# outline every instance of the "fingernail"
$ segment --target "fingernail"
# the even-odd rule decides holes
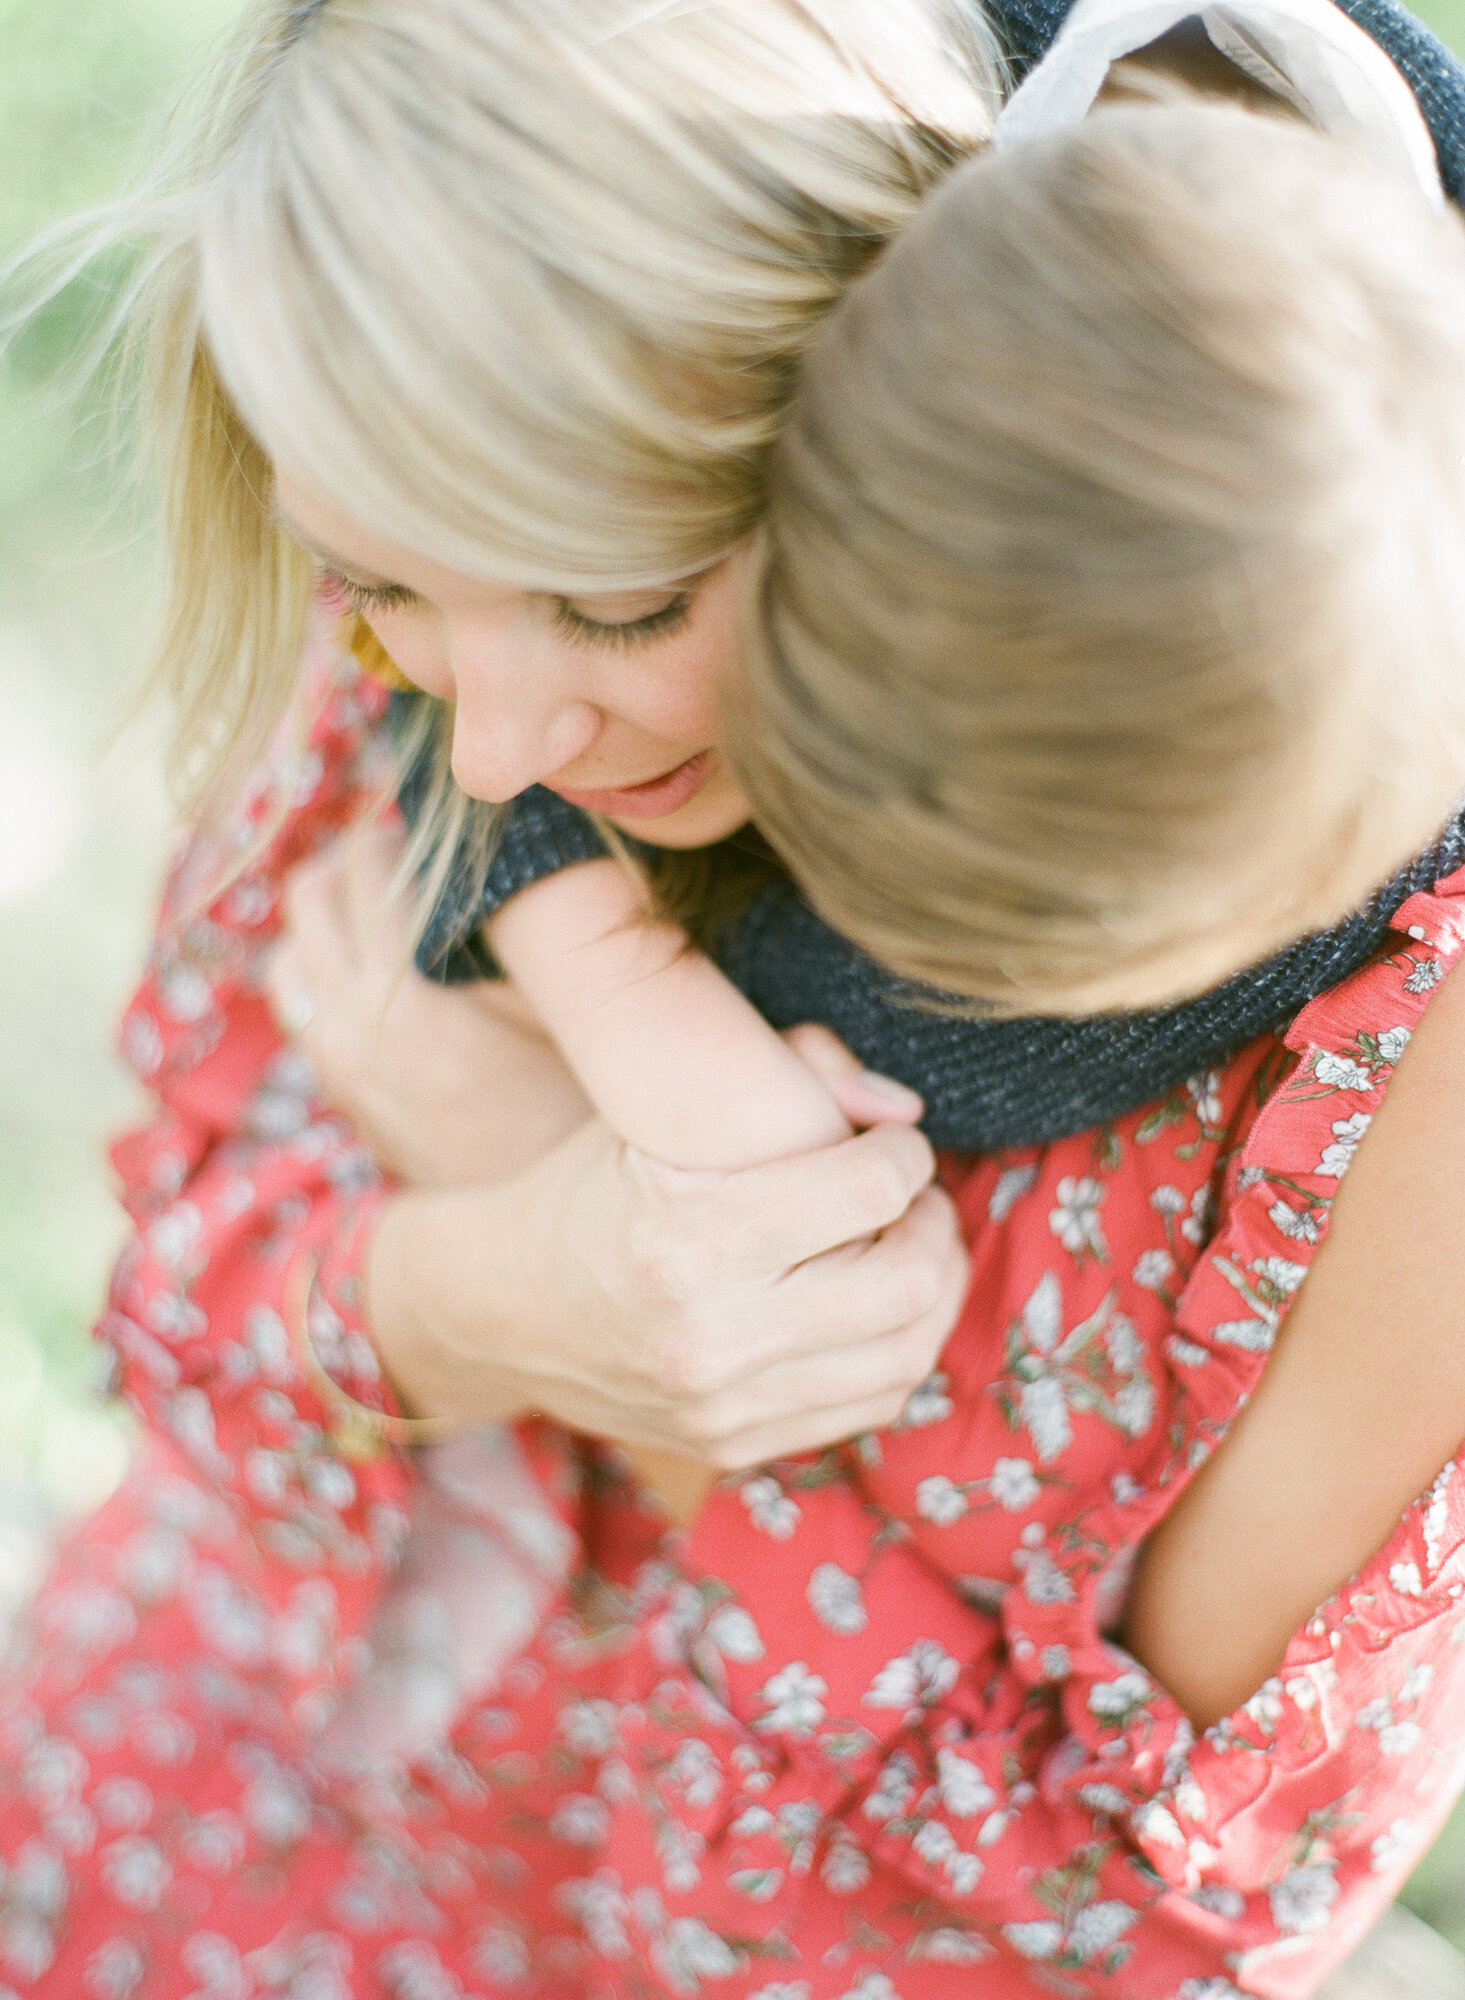
[[[918,1093],[897,1081],[879,1073],[865,1069],[860,1072],[859,1082],[871,1093],[904,1110],[923,1111],[925,1101]]]

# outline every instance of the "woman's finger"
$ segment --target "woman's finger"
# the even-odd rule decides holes
[[[932,1370],[959,1316],[969,1283],[966,1255],[958,1253],[946,1259],[937,1275],[929,1305],[909,1320],[866,1336],[850,1335],[839,1347],[818,1353],[801,1353],[771,1364],[669,1417],[693,1451],[720,1465],[749,1462],[746,1457],[728,1458],[727,1449],[745,1454],[756,1440],[758,1456],[774,1450],[811,1449],[848,1435],[844,1413],[850,1402],[895,1404],[897,1410]],[[889,1412],[880,1420],[886,1425],[895,1419]]]
[[[723,1176],[683,1174],[640,1156],[640,1173],[663,1193],[668,1226],[677,1232],[698,1227],[714,1250],[722,1272],[772,1281],[803,1262],[874,1235],[897,1222],[935,1174],[935,1155],[919,1131],[888,1122],[837,1145]],[[689,1201],[683,1190],[698,1188]]]

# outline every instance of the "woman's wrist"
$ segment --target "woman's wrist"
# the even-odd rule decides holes
[[[452,1420],[466,1425],[512,1419],[526,1408],[522,1378],[503,1361],[524,1338],[531,1293],[514,1265],[514,1249],[524,1238],[513,1226],[514,1182],[495,1187],[402,1192],[383,1204],[366,1250],[364,1316],[379,1361],[408,1417]],[[461,1310],[464,1297],[474,1301],[470,1326]]]

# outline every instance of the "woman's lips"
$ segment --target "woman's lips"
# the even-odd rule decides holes
[[[582,791],[551,783],[547,786],[571,804],[583,810],[618,817],[651,819],[667,815],[682,806],[699,790],[709,774],[713,752],[705,749],[665,774],[636,785],[606,790]]]

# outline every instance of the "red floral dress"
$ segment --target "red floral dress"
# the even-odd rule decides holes
[[[1133,1553],[1251,1390],[1408,1033],[1465,938],[1465,875],[1404,906],[1391,951],[1223,1069],[1098,1133],[947,1168],[972,1244],[972,1291],[946,1352],[894,1431],[722,1483],[690,1533],[672,1533],[611,1455],[539,1423],[474,1435],[416,1457],[371,1444],[318,1373],[380,1410],[389,1403],[355,1308],[354,1269],[383,1184],[272,1025],[251,973],[275,922],[281,872],[352,816],[376,751],[381,694],[339,659],[289,805],[268,776],[249,807],[255,828],[284,813],[268,845],[209,910],[189,913],[197,853],[175,880],[147,980],[126,1018],[125,1049],[160,1108],[116,1153],[136,1226],[100,1329],[148,1441],[117,1496],[69,1539],[39,1595],[0,1701],[0,1995],[65,2000],[597,2000],[1021,2000],[1036,1993],[1156,2000],[1302,1999],[1390,1898],[1465,1779],[1465,1489],[1456,1463],[1405,1514],[1383,1550],[1294,1636],[1277,1676],[1198,1741],[1166,1693],[1108,1639]],[[310,1367],[290,1344],[288,1299],[317,1265]]]

